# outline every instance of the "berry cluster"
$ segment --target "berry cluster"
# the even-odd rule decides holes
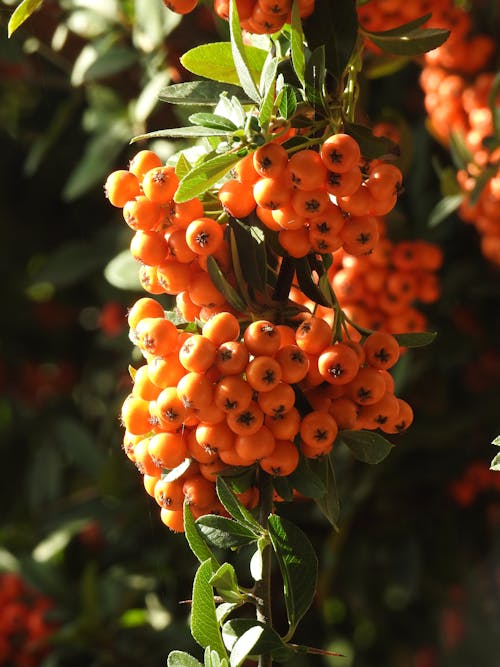
[[[53,607],[52,601],[29,587],[25,583],[17,574],[3,572],[0,576],[0,665],[22,667],[37,667],[48,653],[48,641],[55,630],[55,625],[46,619],[47,612]]]
[[[242,29],[249,33],[256,34],[271,34],[281,30],[285,23],[290,22],[290,18],[292,6],[292,0],[236,0],[236,5]],[[198,4],[199,0],[163,0],[166,7],[177,14],[187,14],[194,10]],[[216,15],[225,20],[229,20],[230,0],[214,0],[214,11]],[[315,4],[314,0],[298,0],[300,17],[304,19],[312,14]]]
[[[236,177],[223,184],[219,192],[219,199],[228,213],[236,217],[245,217],[255,210],[263,225],[277,232],[279,242],[288,255],[299,258],[311,252],[329,254],[340,248],[353,255],[367,254],[374,249],[378,239],[378,229],[375,217],[389,213],[395,205],[402,185],[402,175],[397,166],[380,160],[362,161],[361,150],[356,140],[348,134],[339,133],[331,136],[322,143],[319,151],[303,149],[290,155],[280,143],[273,142],[267,143],[239,162],[235,169]]]
[[[395,397],[392,377],[387,371],[399,358],[400,350],[396,339],[388,334],[376,332],[367,337],[364,343],[332,342],[332,327],[322,318],[307,315],[296,329],[264,320],[252,321],[241,334],[240,321],[228,311],[216,314],[203,325],[200,333],[180,330],[167,318],[160,303],[149,297],[142,297],[134,305],[127,315],[132,337],[147,363],[133,372],[133,389],[123,403],[121,417],[125,429],[124,450],[145,477],[146,488],[160,506],[162,521],[173,530],[182,532],[182,506],[187,500],[195,516],[223,511],[215,491],[216,475],[229,467],[251,467],[256,465],[273,476],[287,476],[296,469],[301,455],[307,458],[319,458],[330,452],[340,429],[379,429],[385,433],[400,433],[412,423],[412,408],[404,401]],[[252,486],[241,501],[251,507],[259,500]]]

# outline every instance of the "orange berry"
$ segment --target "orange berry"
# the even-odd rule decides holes
[[[312,448],[321,448],[333,445],[338,433],[338,426],[334,419],[329,413],[320,411],[312,411],[303,418],[300,428],[300,435],[303,443]]]
[[[392,367],[398,361],[400,354],[400,349],[399,344],[395,338],[390,334],[378,331],[369,335],[366,339],[363,345],[367,363],[373,367],[382,370],[386,370]]]
[[[161,432],[152,436],[148,445],[148,451],[154,463],[158,466],[169,469],[175,468],[183,462],[187,455],[187,448],[186,439],[181,433]]]
[[[260,355],[273,356],[277,351],[280,345],[280,335],[279,331],[274,324],[266,320],[259,320],[251,323],[245,330],[243,338],[245,344],[250,354],[255,356]]]
[[[281,347],[276,354],[275,359],[280,365],[282,373],[282,381],[291,384],[297,383],[304,379],[308,372],[310,363],[307,354],[296,345],[290,344]]]
[[[252,401],[253,391],[249,384],[239,375],[229,375],[224,377],[216,384],[214,394],[214,402],[217,407],[227,413],[235,411],[240,411],[246,409]]]
[[[186,229],[186,242],[190,249],[198,255],[204,256],[213,254],[223,242],[223,226],[211,218],[206,217],[202,217],[192,221]]]
[[[378,402],[382,397],[386,391],[386,384],[384,379],[376,369],[369,366],[367,366],[359,369],[355,378],[345,387],[346,395],[359,405],[370,405]]]
[[[236,435],[234,447],[237,453],[242,459],[254,462],[272,454],[275,446],[275,438],[271,430],[263,424],[260,429],[254,433],[250,434]]]
[[[119,208],[123,208],[128,201],[133,199],[141,194],[140,185],[139,181],[136,175],[126,170],[117,170],[108,175],[104,186],[105,194],[112,205]]]
[[[277,386],[281,379],[281,368],[279,364],[274,358],[264,355],[258,356],[251,360],[247,366],[245,373],[248,384],[256,391],[261,392],[266,392]]]
[[[272,389],[268,391],[259,393],[257,400],[259,406],[266,415],[271,415],[273,416],[286,413],[292,408],[295,402],[295,393],[291,386],[285,382],[280,382]]]
[[[190,505],[194,505],[201,509],[206,509],[214,505],[217,500],[217,496],[214,484],[210,482],[201,475],[195,475],[186,480],[183,485],[183,490],[186,502]]]
[[[154,356],[160,356],[168,354],[177,343],[178,332],[174,324],[169,320],[164,317],[154,317],[152,318],[143,318],[137,325],[135,329],[135,333],[137,344],[142,351]]]
[[[298,450],[294,443],[288,440],[276,440],[273,452],[268,456],[261,458],[259,464],[262,469],[269,474],[275,476],[288,476],[297,468],[300,458]]]
[[[298,327],[295,334],[297,346],[309,355],[316,355],[323,351],[330,343],[332,338],[332,332],[331,328],[326,321],[321,318],[311,316],[307,316]]]
[[[218,192],[218,197],[224,209],[232,216],[236,218],[243,218],[250,215],[255,208],[256,204],[253,195],[253,189],[251,184],[241,182],[232,178],[221,185]]]
[[[121,414],[121,421],[125,429],[132,435],[142,435],[151,431],[153,426],[149,409],[150,403],[146,400],[130,394],[125,400],[122,405]]]
[[[340,173],[344,173],[355,167],[360,161],[361,157],[361,153],[359,145],[350,135],[340,133],[331,136],[324,141],[320,150],[321,157],[328,170]]]
[[[255,433],[263,426],[264,420],[264,414],[258,405],[252,401],[249,406],[243,409],[232,410],[227,416],[227,423],[230,429],[237,435],[251,435]]]
[[[156,231],[149,231],[137,230],[131,240],[130,247],[131,255],[138,261],[149,266],[156,266],[162,263],[168,257],[168,245],[163,235]]]
[[[185,531],[184,527],[183,512],[182,510],[175,511],[165,508],[161,508],[160,513],[160,518],[163,523],[173,532],[178,533],[184,533]]]
[[[261,177],[268,178],[275,178],[279,176],[283,173],[288,162],[288,153],[281,145],[274,143],[268,143],[256,149],[253,155],[253,165],[255,170]]]
[[[226,342],[235,341],[239,338],[240,332],[240,325],[238,319],[231,313],[223,311],[214,315],[203,325],[202,334],[211,341],[218,347]]]
[[[296,407],[292,407],[288,412],[281,414],[265,415],[265,424],[272,432],[277,440],[293,440],[299,431],[301,422],[301,416]]]
[[[216,354],[216,359],[215,363],[218,370],[224,375],[237,375],[243,373],[249,361],[249,353],[245,344],[234,340],[230,340],[218,346]]]
[[[148,170],[162,166],[162,160],[157,154],[150,150],[145,149],[140,151],[134,155],[129,164],[129,171],[131,172],[141,181]]]
[[[183,404],[187,408],[191,410],[201,410],[208,407],[212,403],[214,395],[214,391],[212,383],[205,374],[197,372],[187,372],[179,381],[177,385],[177,393]]]
[[[202,373],[206,371],[214,364],[216,356],[216,346],[207,338],[199,334],[193,334],[185,341],[179,351],[179,359],[184,367],[189,371],[198,373]]]
[[[342,343],[337,343],[325,349],[319,356],[318,361],[318,370],[323,379],[332,384],[343,385],[349,383],[355,377],[358,372],[359,366],[359,360],[355,351],[348,346]]]
[[[221,422],[216,424],[211,424],[199,423],[195,430],[195,436],[198,443],[204,450],[212,453],[230,449],[234,446],[235,435],[225,422]]]
[[[156,167],[146,172],[143,178],[142,183],[143,192],[148,199],[159,204],[167,204],[172,200],[178,186],[179,180],[175,172],[175,168],[170,165],[163,165],[165,166]]]
[[[413,421],[414,415],[411,406],[405,401],[403,399],[397,398],[399,409],[398,413],[389,418],[386,423],[381,425],[380,427],[383,432],[390,434],[400,433],[409,428]]]
[[[141,319],[148,317],[165,317],[165,312],[163,307],[159,302],[152,298],[148,297],[142,297],[137,300],[128,311],[127,320],[129,326],[131,330],[134,330]]]
[[[143,195],[139,195],[132,199],[127,201],[123,208],[123,217],[128,226],[135,230],[139,230],[148,231],[153,229],[157,226],[161,216],[161,209],[159,205],[151,201]]]
[[[162,428],[166,431],[174,431],[181,427],[188,414],[187,409],[179,398],[175,387],[166,387],[159,395],[155,402],[152,403],[152,413],[159,421]]]

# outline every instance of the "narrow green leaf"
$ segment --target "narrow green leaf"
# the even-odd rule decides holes
[[[273,113],[276,93],[276,76],[278,65],[277,59],[270,54],[267,59],[262,72],[260,84],[262,99],[259,111],[259,122],[262,127],[266,127]]]
[[[288,120],[293,116],[297,109],[297,95],[294,87],[289,85],[285,85],[282,90],[280,94],[280,99],[279,110],[280,114],[283,118]]]
[[[204,648],[209,646],[219,654],[219,656],[227,657],[227,655],[222,639],[216,615],[213,586],[209,583],[213,573],[212,562],[208,559],[200,565],[195,575],[193,587],[192,600],[191,625],[191,633],[196,642]]]
[[[246,509],[231,490],[228,484],[223,477],[219,476],[217,477],[216,488],[218,497],[226,509],[232,517],[242,524],[247,526],[257,536],[262,533],[262,529],[260,525],[247,508]]]
[[[311,467],[323,481],[326,491],[324,496],[315,499],[316,504],[326,518],[336,531],[338,531],[338,521],[340,514],[340,506],[333,464],[332,456],[331,455],[324,458],[323,460],[319,459],[310,462]]]
[[[201,137],[226,136],[233,130],[229,131],[224,129],[210,127],[192,126],[187,126],[185,127],[169,128],[135,136],[130,141],[131,144],[135,143],[139,141],[150,140],[156,138],[192,138]]]
[[[303,86],[305,85],[305,64],[304,41],[304,36],[300,14],[300,10],[298,0],[293,0],[291,18],[291,37],[290,41],[291,45],[291,58],[294,71],[298,79]]]
[[[371,128],[358,124],[345,122],[344,127],[345,132],[349,134],[358,142],[363,156],[368,159],[375,159],[388,154],[396,155],[399,151],[398,146],[393,141],[386,137],[380,137],[373,135]]]
[[[231,228],[234,232],[239,262],[244,279],[248,285],[250,287],[260,291],[264,290],[267,280],[267,254],[265,240],[265,236],[263,230],[256,226],[251,224],[247,224],[240,220],[232,219],[230,223]]]
[[[416,332],[414,333],[408,333],[394,334],[394,336],[400,345],[404,347],[414,348],[415,347],[422,347],[431,344],[435,339],[437,335],[437,332]]]
[[[192,168],[180,181],[174,199],[176,202],[180,203],[201,195],[221,179],[240,158],[236,155],[226,153],[206,160]]]
[[[184,526],[186,539],[191,550],[200,563],[210,561],[213,570],[216,570],[219,566],[217,559],[209,548],[196,523],[188,504],[184,503]]]
[[[316,590],[318,569],[318,563],[316,554],[307,536],[299,528],[289,521],[277,515],[271,515],[268,520],[270,538],[278,561],[283,580],[285,601],[289,625],[292,632],[311,605]]]
[[[362,33],[371,37],[373,35],[383,37],[383,36],[390,37],[403,37],[409,34],[423,25],[432,17],[432,13],[428,13],[411,21],[400,25],[394,28],[384,31],[379,31],[373,32],[368,30],[362,29]]]
[[[382,50],[387,53],[402,56],[416,56],[421,55],[442,45],[449,37],[450,31],[442,29],[434,28],[421,29],[419,28],[399,36],[389,36],[385,33],[370,33],[368,36],[370,40]]]
[[[14,11],[9,20],[8,25],[8,37],[11,37],[14,32],[41,6],[43,0],[23,0]]]
[[[443,198],[439,201],[429,215],[428,223],[429,227],[434,227],[443,221],[459,208],[464,199],[464,196],[461,192],[460,194],[450,195]]]
[[[496,455],[492,461],[490,466],[490,470],[495,471],[499,471],[500,473],[500,453]]]
[[[471,205],[475,205],[478,201],[481,194],[486,186],[490,180],[494,177],[498,170],[498,164],[492,164],[483,169],[480,175],[476,178],[474,186],[470,194],[469,200]]]
[[[394,74],[402,69],[410,62],[410,58],[406,56],[395,56],[391,54],[386,55],[382,54],[374,58],[367,63],[363,70],[367,79],[373,80]]]
[[[242,298],[226,279],[213,256],[209,256],[207,260],[207,270],[214,284],[232,307],[239,311],[244,312],[246,309],[246,304]]]
[[[449,137],[451,157],[457,169],[462,169],[474,159],[471,152],[466,145],[463,134],[461,132],[452,130]]]
[[[242,546],[250,543],[256,540],[256,536],[255,531],[248,528],[240,522],[224,517],[208,514],[199,518],[196,523],[197,528],[207,542],[216,547],[223,549],[229,549]]]
[[[496,446],[500,447],[500,435],[496,437],[495,437],[491,444],[495,445]]]
[[[304,22],[304,31],[307,44],[312,51],[324,45],[325,51],[325,65],[328,72],[340,82],[344,72],[355,48],[358,34],[358,20],[355,2],[334,2],[330,0],[316,0],[314,11],[310,17]]]
[[[340,438],[348,447],[353,455],[359,460],[365,463],[372,464],[376,464],[384,460],[393,448],[394,445],[376,432],[363,430],[355,431],[346,430],[340,433]]]
[[[307,257],[294,260],[297,279],[302,292],[316,303],[324,306],[331,307],[331,302],[325,297],[320,289],[313,279],[310,265]]]
[[[203,667],[202,663],[187,653],[180,651],[173,651],[168,655],[167,662],[167,667]]]
[[[194,125],[209,128],[223,130],[230,133],[238,129],[236,125],[229,119],[219,114],[199,112],[189,115],[189,121]]]
[[[189,71],[196,75],[222,83],[232,84],[234,86],[242,86],[240,81],[233,57],[231,42],[216,42],[197,46],[185,53],[181,58],[181,64]],[[258,79],[267,56],[267,51],[250,45],[243,45],[242,49],[251,79]],[[257,100],[244,89],[244,94],[253,102]],[[228,92],[233,93],[233,87]],[[240,92],[237,97],[241,96]]]
[[[219,103],[220,95],[225,94],[233,96],[244,104],[252,104],[253,102],[249,97],[244,94],[241,87],[225,82],[199,80],[195,81],[176,84],[172,84],[162,89],[159,98],[162,101],[173,104],[197,106],[202,105],[211,106],[215,106]]]
[[[242,32],[238,14],[236,0],[230,0],[229,24],[231,40],[230,44],[234,64],[239,81],[246,94],[253,100],[259,104],[261,96],[256,85],[248,60],[242,36]]]
[[[307,62],[305,72],[305,91],[307,100],[317,109],[326,109],[325,96],[325,78],[326,74],[325,55],[325,46],[323,43],[313,51]]]

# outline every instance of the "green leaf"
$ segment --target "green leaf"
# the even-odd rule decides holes
[[[254,648],[263,633],[263,628],[255,625],[241,635],[234,644],[230,657],[230,667],[240,667]]]
[[[43,0],[23,0],[14,11],[9,20],[8,25],[8,37],[10,38],[15,31],[41,6]]]
[[[340,507],[332,457],[331,455],[321,459],[309,462],[311,467],[323,481],[326,491],[324,496],[315,499],[316,504],[330,524],[338,531],[338,521],[340,514]]]
[[[239,19],[236,0],[230,0],[229,23],[231,41],[230,42],[233,59],[234,64],[239,81],[246,94],[253,100],[259,104],[261,96],[255,83],[256,79],[252,73],[250,63],[248,60],[245,46],[243,43],[242,31]]]
[[[217,106],[222,94],[237,98],[242,104],[251,104],[254,102],[236,85],[232,85],[228,82],[222,83],[215,81],[208,81],[202,80],[169,85],[162,90],[158,98],[162,101],[173,104],[197,106],[200,105],[213,106]]]
[[[495,437],[491,444],[495,445],[496,446],[500,447],[500,435],[496,437]]]
[[[293,116],[297,109],[297,95],[294,87],[286,84],[280,93],[280,97],[279,110],[280,114],[283,118],[288,120]]]
[[[276,515],[271,515],[268,520],[270,538],[278,561],[283,580],[285,601],[290,629],[293,633],[300,620],[309,608],[311,604],[316,591],[318,568],[317,556],[308,538],[303,531],[287,520]]]
[[[318,286],[313,280],[311,267],[307,256],[296,260],[295,261],[295,266],[296,274],[299,286],[302,292],[316,303],[328,307],[332,306],[331,302],[326,298]]]
[[[263,291],[267,282],[267,254],[265,240],[265,236],[263,230],[256,226],[233,218],[229,223],[234,234],[237,250],[239,263],[243,277],[249,287],[253,288],[259,291]]]
[[[220,180],[231,168],[235,164],[239,161],[240,157],[234,154],[226,153],[206,160],[192,168],[180,181],[174,199],[178,203],[184,202],[202,194]]]
[[[197,46],[185,53],[181,58],[182,65],[189,71],[196,75],[219,82],[241,86],[233,58],[232,48],[230,42],[216,42]],[[259,78],[268,52],[253,46],[246,45],[242,48],[251,77]],[[245,94],[253,103],[255,98],[244,89]],[[235,95],[240,98],[241,93]]]
[[[461,132],[452,130],[449,137],[450,151],[452,159],[457,169],[464,169],[469,163],[473,161],[473,155],[466,145],[463,134]]]
[[[230,133],[238,129],[236,125],[229,119],[219,114],[199,112],[190,115],[189,120],[193,125],[202,126],[208,128],[223,130]]]
[[[180,181],[192,168],[192,165],[182,151],[178,156],[177,160],[175,164],[175,172]]]
[[[229,549],[242,546],[250,543],[256,540],[256,532],[240,522],[224,517],[209,514],[201,517],[196,521],[196,525],[199,531],[207,542],[216,547],[223,549]]]
[[[395,446],[379,434],[375,432],[362,430],[356,431],[345,430],[340,433],[340,438],[348,447],[353,455],[359,460],[365,463],[372,464],[376,464],[384,460],[393,448]]]
[[[130,141],[131,144],[141,141],[154,139],[155,138],[189,138],[202,137],[227,136],[231,131],[209,127],[191,126],[184,126],[186,127],[169,128],[135,136]]]
[[[293,500],[293,489],[292,485],[287,477],[273,477],[273,485],[276,492],[284,501],[289,502]]]
[[[204,648],[209,646],[219,654],[219,656],[228,657],[220,633],[219,625],[217,620],[213,588],[209,582],[213,574],[212,563],[210,558],[200,565],[195,575],[193,587],[192,600],[191,625],[191,633],[194,639]]]
[[[242,524],[245,525],[257,536],[262,533],[262,528],[258,522],[249,511],[238,499],[232,491],[228,484],[223,477],[219,476],[217,477],[216,486],[217,494],[221,502],[232,517]]]
[[[317,474],[310,468],[308,460],[302,456],[296,469],[288,478],[295,489],[305,496],[316,499],[323,497],[326,493],[326,488],[323,482]]]
[[[325,96],[325,79],[326,75],[325,56],[325,45],[320,45],[312,53],[307,62],[305,72],[305,91],[307,100],[317,109],[326,109]]]
[[[212,585],[216,588],[218,594],[223,598],[225,602],[234,603],[243,602],[244,598],[239,589],[235,569],[231,564],[226,562],[221,565],[211,578],[210,583]]]
[[[188,504],[184,503],[184,526],[186,539],[191,550],[200,563],[210,561],[212,565],[212,569],[215,570],[220,566],[216,558],[207,545],[206,542],[202,536],[201,532],[198,528]]]
[[[345,122],[344,125],[345,132],[349,134],[358,142],[363,156],[368,159],[375,159],[388,154],[398,154],[399,150],[397,145],[393,141],[386,137],[378,137],[374,135],[369,127],[358,124]]]
[[[363,70],[366,77],[372,80],[380,78],[394,74],[402,69],[410,62],[410,58],[406,56],[396,56],[387,54],[387,55],[382,54],[374,58],[367,63]]]
[[[209,256],[207,259],[207,269],[211,279],[215,286],[221,293],[232,307],[239,311],[244,312],[246,309],[246,304],[242,298],[226,279],[213,256]]]
[[[485,168],[475,180],[475,184],[470,194],[469,199],[471,205],[475,205],[478,201],[481,194],[488,183],[496,174],[498,170],[498,164],[491,164]]]
[[[410,348],[421,347],[431,344],[435,339],[437,335],[437,332],[417,332],[413,333],[408,333],[394,334],[394,336],[398,342],[401,346]]]
[[[313,50],[324,45],[325,49],[325,65],[328,72],[340,82],[342,76],[353,53],[356,44],[358,33],[358,21],[355,2],[335,2],[331,0],[316,0],[314,11],[310,17],[304,22],[304,30],[307,43],[310,49]]]
[[[202,663],[187,653],[180,651],[173,651],[168,655],[167,662],[167,667],[203,667]]]
[[[412,56],[421,55],[442,45],[449,38],[450,31],[436,28],[420,28],[432,15],[428,14],[420,18],[390,30],[380,32],[362,31],[364,35],[385,52],[397,55],[408,56]]]
[[[137,262],[131,254],[129,249],[123,251],[109,261],[104,270],[104,276],[109,284],[119,289],[130,291],[142,291],[143,289],[139,277],[139,266]]]
[[[259,112],[259,122],[261,127],[265,127],[269,122],[273,113],[276,91],[276,76],[278,65],[278,60],[270,53],[263,68],[260,81],[260,86],[262,97]]]
[[[448,217],[459,208],[464,199],[464,195],[461,193],[443,197],[436,205],[431,212],[429,216],[428,223],[429,227],[434,227],[436,226]]]
[[[305,65],[304,42],[304,36],[300,14],[300,10],[298,0],[293,0],[291,19],[291,37],[290,41],[291,45],[291,58],[294,71],[298,79],[303,86],[305,85]]]
[[[495,471],[499,471],[500,473],[500,453],[496,455],[492,461],[490,466],[490,470]]]
[[[252,646],[248,655],[256,655],[271,654],[274,660],[280,662],[284,662],[294,655],[294,651],[284,643],[280,636],[273,628],[268,625],[250,618],[235,618],[227,621],[222,628],[222,633],[225,644],[228,649],[233,652],[239,639],[245,635],[250,630],[254,628],[259,628],[261,632],[257,640]]]

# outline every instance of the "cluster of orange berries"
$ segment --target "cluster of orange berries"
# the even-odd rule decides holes
[[[27,586],[25,582],[15,573],[2,573],[0,577],[0,665],[4,666],[29,667],[37,667],[47,655],[48,647],[48,641],[56,628],[53,622],[46,620],[47,613],[54,606],[51,600]]]
[[[495,41],[490,36],[483,34],[472,34],[471,18],[467,10],[450,6],[449,13],[455,20],[446,22],[446,16],[441,17],[442,25],[451,29],[450,37],[444,45],[426,54],[420,80],[425,96],[425,107],[429,117],[429,127],[436,138],[445,145],[449,145],[451,134],[459,135],[472,158],[468,164],[457,173],[458,184],[466,197],[458,214],[464,221],[474,224],[481,238],[481,249],[484,256],[495,264],[500,264],[500,150],[488,148],[484,140],[494,135],[494,127],[491,104],[491,97],[495,76],[493,71],[485,71],[492,62],[496,47]],[[492,170],[492,176],[486,183],[478,197],[471,201],[471,195],[485,170]],[[500,104],[500,95],[497,94],[496,105]]]
[[[311,252],[329,254],[340,248],[353,255],[367,254],[375,248],[378,238],[378,228],[376,217],[387,214],[394,208],[402,183],[402,174],[398,167],[382,160],[363,161],[359,144],[351,135],[338,133],[327,138],[321,145],[319,151],[303,149],[290,155],[280,143],[272,142],[265,144],[239,162],[235,168],[235,178],[227,181],[220,187],[219,198],[224,208],[234,217],[245,217],[255,210],[263,225],[277,232],[279,242],[289,255],[299,258]]]
[[[418,304],[428,304],[436,302],[440,295],[440,285],[437,272],[443,262],[442,251],[436,244],[422,240],[392,242],[385,234],[383,221],[379,220],[381,239],[377,247],[371,254],[359,257],[353,257],[340,250],[333,254],[334,261],[329,271],[330,281],[341,306],[344,312],[359,325],[367,329],[406,333],[424,331],[427,327],[427,319],[424,313],[418,308]],[[356,337],[356,330],[351,330],[350,337]]]
[[[271,34],[280,30],[284,24],[291,21],[292,0],[235,0],[242,29],[249,33],[256,34]],[[187,14],[194,10],[198,4],[199,0],[163,0],[166,7],[177,14]],[[230,0],[214,0],[214,11],[221,19],[228,20],[230,8]],[[298,0],[300,16],[304,19],[311,15],[314,9],[315,0]]]
[[[122,405],[121,418],[125,431],[123,443],[125,452],[143,474],[146,489],[159,504],[162,521],[174,531],[183,531],[182,505],[187,501],[195,516],[224,511],[215,492],[216,476],[226,468],[256,466],[274,476],[288,476],[295,470],[302,456],[315,459],[329,453],[340,429],[380,429],[386,433],[399,433],[409,426],[413,418],[412,407],[394,395],[394,383],[388,370],[399,358],[400,346],[393,336],[379,332],[372,333],[363,343],[332,342],[332,327],[322,318],[307,315],[296,329],[264,320],[253,321],[241,332],[239,320],[229,312],[220,312],[205,322],[199,334],[179,329],[167,318],[160,303],[150,297],[142,297],[133,305],[128,315],[131,337],[147,362],[133,373],[133,388]],[[251,508],[259,501],[257,491],[252,486],[242,497],[242,502]],[[181,466],[180,473],[168,474]]]

